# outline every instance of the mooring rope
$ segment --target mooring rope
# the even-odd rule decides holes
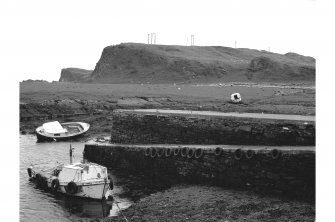
[[[118,204],[116,198],[115,199],[114,195],[112,195],[113,197],[113,199],[115,203],[119,210],[119,211],[124,219],[125,221],[129,222],[125,215],[123,214],[121,209]],[[110,186],[108,183],[109,190],[111,190]]]
[[[122,211],[118,204],[117,203],[116,199],[115,202],[115,203],[119,210],[119,211],[124,219],[124,220],[128,222],[128,220],[122,212]],[[115,199],[115,198],[113,195],[113,199]]]

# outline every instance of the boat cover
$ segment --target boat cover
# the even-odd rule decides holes
[[[67,132],[67,130],[63,128],[59,122],[57,121],[52,122],[44,123],[43,126],[44,130],[48,133],[54,133],[52,134],[59,133],[63,133]]]

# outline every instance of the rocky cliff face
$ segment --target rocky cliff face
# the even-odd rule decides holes
[[[288,53],[284,55],[263,51],[248,49],[239,49],[217,46],[184,46],[162,45],[153,45],[129,43],[105,47],[101,56],[93,71],[88,78],[82,78],[84,75],[71,74],[61,80],[70,81],[78,77],[77,81],[100,83],[163,83],[230,82],[242,81],[243,82],[280,82],[282,83],[295,81],[300,82],[315,82],[315,59],[293,53]]]
[[[92,70],[88,70],[76,68],[63,68],[61,72],[61,76],[59,80],[61,82],[85,82],[92,72]]]

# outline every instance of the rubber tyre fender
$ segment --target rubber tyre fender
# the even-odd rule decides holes
[[[175,148],[173,151],[174,156],[178,156],[180,153],[180,148]]]
[[[241,149],[237,149],[236,151],[235,149],[234,156],[235,160],[241,160],[243,156],[243,151]]]
[[[29,178],[33,177],[32,176],[32,169],[31,168],[27,168],[27,170]]]
[[[187,150],[187,158],[189,158],[189,159],[193,157],[195,154],[195,149],[190,148],[190,149]]]
[[[274,160],[279,158],[281,155],[281,151],[277,149],[272,149],[270,153],[270,154],[272,158],[273,160],[274,158]]]
[[[58,179],[54,179],[53,181],[52,179],[51,188],[52,190],[57,191],[59,187],[60,186],[59,181]]]
[[[223,150],[222,148],[218,147],[217,147],[214,152],[215,156],[220,156],[222,154]]]
[[[147,156],[150,156],[151,150],[150,148],[146,148],[144,153],[146,157]]]
[[[158,148],[157,155],[157,157],[163,157],[165,153],[165,152],[164,148]]]
[[[41,174],[37,173],[35,176],[36,181],[38,185],[41,185],[42,181],[42,177]]]
[[[188,149],[189,148],[185,147],[181,149],[181,155],[182,157],[186,157],[188,152]]]
[[[66,192],[69,194],[74,194],[78,192],[78,187],[76,183],[72,181],[68,183],[66,187]]]
[[[171,156],[171,155],[173,151],[171,148],[166,148],[165,151],[165,157],[167,157]]]
[[[109,185],[109,186],[112,191],[114,187],[112,179],[111,179],[109,175],[108,177],[109,182],[110,180]]]
[[[196,150],[194,156],[197,160],[198,159],[202,157],[203,155],[203,151],[204,153],[203,149],[199,148],[197,149]]]
[[[245,153],[245,155],[246,159],[250,159],[254,157],[255,153],[255,151],[253,150],[248,149]]]
[[[151,149],[150,147],[150,157],[154,158],[155,156],[156,158],[157,152],[156,148],[152,147]]]

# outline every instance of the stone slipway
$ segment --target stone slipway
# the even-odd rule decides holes
[[[249,118],[263,119],[284,120],[303,121],[310,122],[315,122],[315,116],[292,115],[282,114],[274,114],[252,113],[238,113],[230,112],[224,113],[226,112],[204,111],[181,110],[173,110],[153,109],[119,109],[114,111],[116,112],[133,113],[137,113],[160,114],[175,114],[186,115],[207,116],[226,117]]]

